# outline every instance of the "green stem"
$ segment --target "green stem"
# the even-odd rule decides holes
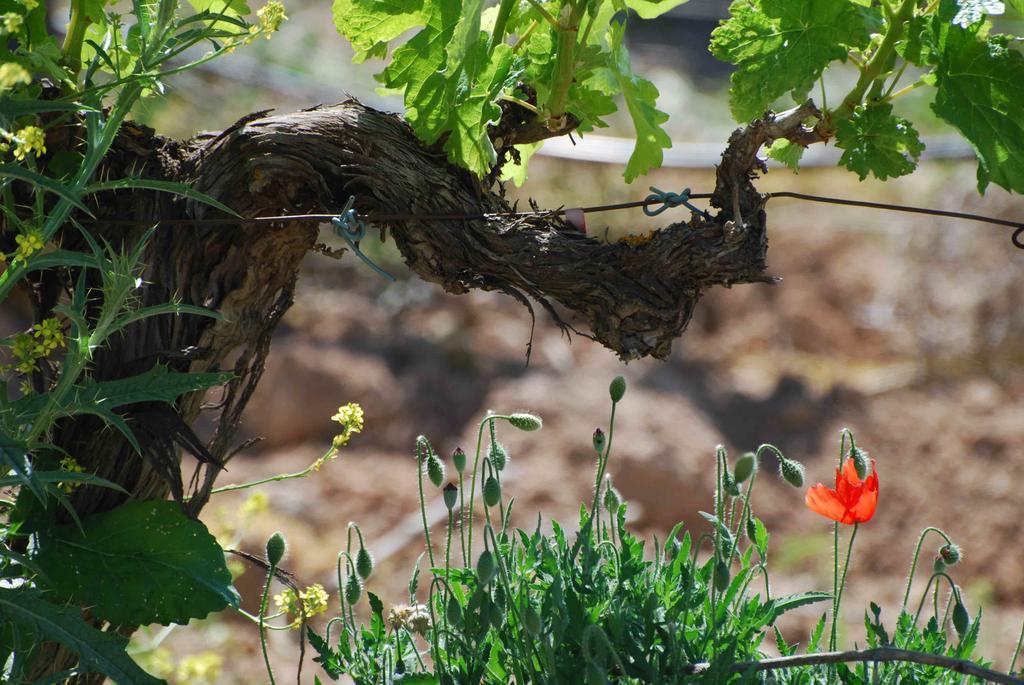
[[[269,483],[301,478],[313,471],[315,465],[311,465],[301,471],[285,474],[281,474],[261,479],[240,484],[230,484],[211,490],[211,495],[226,492],[241,490]]]
[[[613,440],[615,415],[617,403],[613,401],[610,417],[608,439],[603,452],[599,457],[598,471],[595,481],[595,493],[592,505],[589,526],[593,535],[594,518],[598,515],[598,502],[600,491],[600,485],[604,475]]]
[[[1018,656],[1020,655],[1021,649],[1024,644],[1024,622],[1022,626],[1009,668],[1009,672],[1012,676],[1016,665]]]
[[[86,0],[71,0],[70,18],[67,28],[67,32],[62,47],[62,52],[64,59],[64,64],[70,69],[73,74],[77,75],[81,68],[81,53],[85,32],[91,21],[85,11]]]
[[[921,533],[918,540],[912,560],[912,563],[908,577],[905,592],[902,603],[902,610],[906,611],[908,601],[912,583],[915,573],[924,539],[929,532],[935,532],[944,538],[948,544],[954,544],[945,532],[938,528],[930,526],[924,529]]]
[[[271,665],[267,648],[265,627],[264,620],[264,615],[266,611],[273,574],[275,566],[271,563],[261,597],[258,619],[260,642],[263,657],[270,681],[271,685],[276,685],[274,674]]]
[[[426,463],[429,456],[429,447],[417,445],[418,479],[419,501],[427,551],[430,563],[432,568],[436,568],[429,530],[429,524],[427,520],[424,490],[423,485],[423,473],[426,468]]]
[[[842,104],[832,114],[834,118],[841,120],[848,118],[861,102],[875,80],[884,75],[884,71],[893,55],[898,41],[902,38],[905,24],[913,18],[916,0],[902,0],[897,10],[888,16],[889,24],[882,42],[863,68],[856,84],[843,100]]]
[[[562,30],[562,27],[558,20],[549,13],[538,0],[527,0],[529,3],[541,16],[550,26],[556,30]]]
[[[507,23],[512,11],[516,4],[516,0],[501,0],[495,22],[490,46],[492,50],[504,40]]]
[[[852,549],[857,532],[859,528],[859,524],[855,524],[849,541],[848,548],[845,559],[841,578],[838,585],[835,589],[835,595],[833,607],[833,613],[830,640],[830,651],[835,650],[836,646],[837,625],[838,623],[840,606]]]
[[[575,71],[575,54],[577,35],[577,26],[571,26],[558,29],[558,43],[551,89],[547,104],[547,113],[550,118],[558,118],[564,114],[565,106],[568,96],[568,92],[573,80]]]

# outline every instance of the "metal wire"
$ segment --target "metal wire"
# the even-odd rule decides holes
[[[593,213],[638,208],[647,209],[653,205],[666,201],[655,193],[644,200],[573,208],[562,207],[550,210],[483,213],[422,214],[374,213],[360,217],[370,223],[429,222],[481,220],[486,221],[563,216],[572,209]],[[961,219],[1015,228],[1011,238],[1012,244],[1019,249],[1024,249],[1024,222],[965,212],[808,194],[791,191],[766,192],[766,199],[789,199],[867,208]],[[338,218],[339,214],[301,214],[242,218],[139,220],[103,220],[102,223],[114,225],[134,225],[158,223],[167,225],[277,223],[284,221],[316,221],[326,223]],[[712,197],[712,193],[688,193],[688,199],[708,199]]]

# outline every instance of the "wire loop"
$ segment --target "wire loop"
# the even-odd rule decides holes
[[[667,209],[681,206],[685,206],[695,213],[700,215],[709,220],[712,218],[707,212],[695,206],[689,202],[691,192],[690,188],[684,188],[681,193],[667,192],[652,186],[649,188],[652,193],[644,201],[642,208],[645,215],[652,217],[658,215]],[[661,203],[661,206],[654,209],[650,209],[649,204]]]
[[[366,224],[354,208],[355,196],[350,196],[346,203],[344,208],[338,216],[331,218],[331,222],[336,234],[344,240],[359,258],[378,274],[394,283],[395,278],[378,266],[360,250],[359,243],[366,235]]]

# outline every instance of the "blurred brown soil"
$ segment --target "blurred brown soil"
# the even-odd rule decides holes
[[[940,526],[965,549],[965,559],[952,573],[967,591],[972,616],[984,604],[983,653],[1005,668],[1024,606],[1024,496],[1015,478],[1024,464],[1024,253],[1012,248],[1006,232],[983,225],[773,200],[770,204],[770,271],[785,278],[781,284],[744,286],[710,293],[669,360],[619,363],[612,353],[581,337],[566,338],[548,319],[538,315],[529,366],[524,358],[532,330],[529,315],[519,304],[498,294],[446,295],[434,286],[403,279],[390,286],[356,262],[309,258],[297,301],[274,343],[263,383],[247,414],[247,431],[266,440],[231,463],[224,484],[302,469],[326,449],[334,430],[329,418],[339,405],[356,400],[366,410],[366,427],[337,460],[306,479],[264,486],[272,508],[253,522],[240,545],[256,553],[272,530],[284,530],[291,547],[287,565],[305,585],[318,582],[335,591],[334,566],[350,520],[359,522],[380,563],[369,587],[389,603],[401,601],[412,564],[423,547],[416,531],[417,501],[413,441],[422,432],[446,455],[459,444],[472,454],[477,423],[487,410],[535,410],[546,422],[540,433],[499,432],[511,455],[505,491],[516,496],[515,522],[529,528],[539,513],[572,525],[580,504],[593,492],[592,429],[608,425],[608,381],[621,372],[630,385],[617,417],[610,473],[630,505],[632,524],[638,532],[663,534],[678,520],[702,532],[699,510],[710,508],[715,445],[724,443],[732,457],[768,441],[805,464],[810,482],[832,480],[840,428],[847,426],[878,463],[882,493],[877,515],[859,533],[846,596],[847,644],[863,643],[862,610],[873,598],[893,621],[917,535],[924,526]],[[831,525],[803,507],[803,493],[781,484],[766,461],[755,494],[755,510],[772,532],[773,580],[781,589],[829,589],[831,572]],[[805,192],[878,198],[1021,217],[1008,196],[995,191],[978,198],[968,165],[929,166],[916,177],[887,184],[860,183],[839,171],[769,174],[762,189],[798,187]],[[644,189],[624,187],[613,168],[536,160],[530,187],[543,207],[636,199]],[[259,663],[254,627],[231,620],[234,647],[254,654],[224,679],[252,676]],[[712,175],[662,171],[648,181],[663,188],[708,188]],[[588,217],[591,228],[609,223],[611,238],[648,222],[637,213]],[[233,494],[212,502],[206,519],[216,526],[245,496]],[[273,641],[282,669],[297,655],[293,634]],[[254,606],[261,578],[251,569],[239,582],[248,606]],[[805,640],[812,612],[786,625],[790,640]],[[183,651],[200,648],[202,629],[172,637]],[[925,569],[938,547],[934,539],[925,546]]]

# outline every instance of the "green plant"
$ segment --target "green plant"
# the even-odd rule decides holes
[[[143,284],[141,256],[154,228],[130,244],[107,243],[80,221],[92,215],[97,198],[116,190],[146,189],[177,194],[231,212],[223,205],[183,184],[136,178],[96,180],[97,173],[126,118],[141,98],[162,91],[162,80],[272,31],[284,16],[276,2],[260,11],[257,25],[246,22],[244,2],[199,2],[195,11],[180,13],[177,0],[131,3],[131,23],[103,1],[72,0],[64,43],[48,33],[45,3],[24,0],[4,3],[4,40],[0,53],[0,193],[3,197],[0,300],[6,302],[18,288],[55,291],[38,301],[31,329],[0,339],[9,357],[0,386],[0,546],[0,672],[5,683],[101,672],[121,683],[161,682],[138,667],[125,652],[126,639],[102,626],[182,623],[238,603],[222,550],[204,525],[183,511],[184,485],[174,457],[150,448],[131,410],[142,405],[159,414],[187,396],[226,383],[231,373],[189,373],[154,362],[112,378],[93,375],[95,360],[110,343],[131,334],[133,324],[152,317],[218,316],[204,308],[173,302],[143,305],[139,293]],[[129,500],[99,513],[80,514],[81,494],[100,487],[128,494],[121,486],[93,474],[89,455],[65,453],[53,439],[71,417],[94,415],[97,430],[117,431],[130,446],[129,459],[147,460],[150,468],[163,475],[178,503],[159,500]],[[215,48],[197,61],[181,63],[183,51],[209,40]],[[78,656],[76,660],[57,656],[59,648]],[[86,621],[79,607],[89,607]]]
[[[782,667],[797,651],[773,626],[778,618],[792,609],[833,599],[831,648],[846,571],[838,574],[833,592],[810,591],[790,596],[774,596],[769,579],[769,532],[754,514],[751,498],[763,456],[771,453],[788,472],[801,468],[770,444],[740,458],[731,469],[724,449],[717,449],[714,511],[701,513],[712,529],[696,538],[679,523],[662,544],[655,539],[650,549],[625,526],[627,506],[603,476],[611,450],[612,420],[608,439],[596,432],[597,456],[594,503],[582,508],[575,535],[551,520],[552,534],[543,534],[540,520],[532,532],[508,527],[513,501],[502,495],[476,512],[472,495],[460,527],[450,521],[444,536],[447,549],[455,538],[464,552],[462,563],[452,563],[448,554],[431,568],[430,582],[421,589],[418,565],[409,586],[408,604],[394,606],[386,615],[384,601],[364,589],[352,566],[343,579],[339,562],[339,586],[358,588],[344,597],[341,615],[330,620],[323,635],[307,627],[307,634],[325,673],[334,680],[346,673],[358,683],[594,683],[752,682],[754,671]],[[881,609],[873,603],[865,621],[869,654],[858,667],[823,665],[773,672],[774,683],[941,682],[951,662],[972,659],[979,622],[967,617],[959,589],[950,581],[953,591],[944,612],[935,600],[934,615],[920,627],[921,606],[915,615],[902,610],[893,636],[881,624]],[[489,446],[477,446],[473,482],[501,478],[492,458],[498,444],[493,429],[508,416],[490,415],[480,423],[480,434],[489,431]],[[838,493],[856,508],[861,522],[871,518],[861,498],[878,498],[870,480],[861,493],[852,495],[844,482]],[[812,632],[806,651],[811,657],[822,649],[828,615],[823,614]],[[483,549],[474,551],[470,538],[473,514],[482,513]],[[352,608],[366,594],[371,623],[360,626]],[[417,456],[421,470],[432,452],[427,439],[419,438]],[[783,659],[769,659],[761,644],[770,637]],[[450,509],[454,508],[453,488],[466,489],[462,478],[444,489]],[[612,385],[613,411],[625,390],[618,378]],[[923,594],[922,606],[936,579],[949,579],[944,570],[936,570]],[[903,660],[887,664],[888,650],[899,650]],[[950,640],[945,627],[952,618],[956,639]],[[424,556],[432,554],[426,529]],[[351,557],[351,545],[338,559]]]

